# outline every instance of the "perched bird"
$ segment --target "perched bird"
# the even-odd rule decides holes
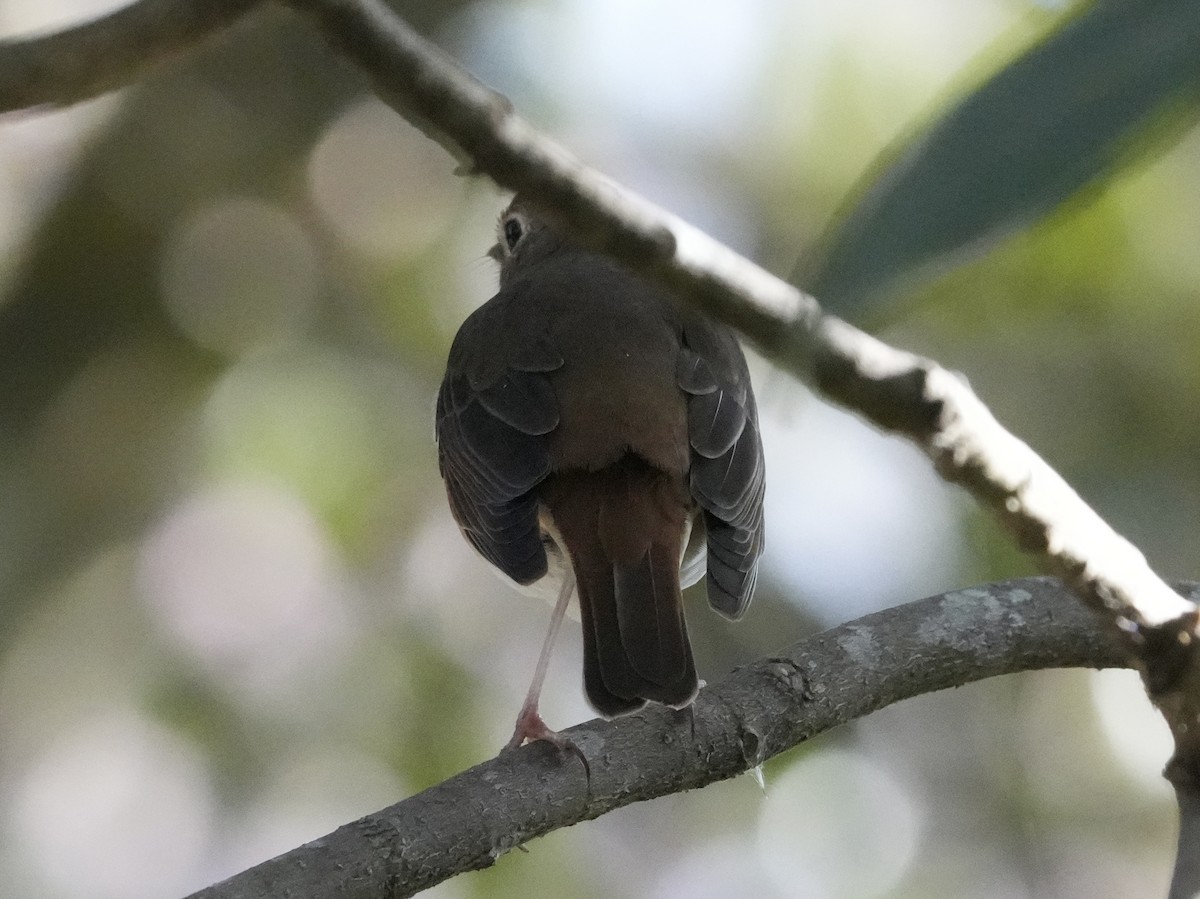
[[[537,703],[555,635],[576,587],[582,625],[585,691],[592,706],[606,718],[628,713],[651,701],[682,709],[696,697],[698,682],[682,605],[681,587],[696,582],[706,569],[709,605],[731,620],[743,616],[753,593],[763,542],[764,465],[754,397],[743,353],[730,329],[678,305],[670,296],[603,255],[587,250],[536,218],[518,195],[498,220],[498,241],[489,254],[500,262],[500,291],[466,319],[453,342],[435,410],[439,465],[453,515],[470,545],[516,585],[558,598],[535,676],[509,746],[534,738],[570,745],[541,720]]]

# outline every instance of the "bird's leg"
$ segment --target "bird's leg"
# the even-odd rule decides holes
[[[569,565],[565,569],[562,585],[552,615],[550,626],[541,650],[533,680],[517,718],[514,734],[504,749],[509,750],[519,748],[525,741],[544,740],[562,749],[568,750],[579,756],[586,769],[588,765],[579,748],[568,738],[549,728],[539,714],[538,707],[540,694],[547,671],[552,649],[575,587],[574,573]]]

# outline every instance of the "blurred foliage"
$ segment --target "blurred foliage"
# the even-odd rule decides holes
[[[1099,178],[1173,141],[1194,122],[1200,107],[1200,6],[1190,0],[1096,0],[934,119],[929,127],[891,150],[846,207],[802,281],[832,312],[856,319],[877,318],[887,298],[959,260],[986,252],[1001,239],[1030,224]]]
[[[486,249],[501,195],[452,175],[453,162],[364,93],[364,81],[327,51],[305,21],[271,10],[121,95],[79,151],[19,211],[37,219],[0,263],[0,809],[0,876],[18,895],[123,897],[180,894],[394,801],[490,755],[509,735],[547,614],[497,582],[459,539],[445,508],[431,439],[432,398],[459,321],[495,287]],[[849,250],[823,270],[836,297],[914,270],[1070,198],[1040,222],[929,283],[913,279],[884,336],[963,371],[987,402],[1170,576],[1195,576],[1200,489],[1195,336],[1199,331],[1200,138],[1178,130],[1101,188],[1075,189],[1132,158],[1129,139],[1193,89],[1195,4],[1103,0],[1055,15],[1017,0],[724,5],[706,17],[691,6],[494,1],[395,5],[578,151],[781,271],[842,239]],[[1153,730],[1083,673],[1048,673],[987,683],[902,704],[767,764],[765,796],[749,777],[620,812],[551,837],[434,891],[433,896],[862,896],[883,882],[892,896],[1124,896],[1164,881],[1171,834],[1164,786],[1130,772],[1103,710],[1117,708],[1138,736]],[[732,629],[689,598],[699,668],[709,680],[846,614],[840,601],[865,557],[878,565],[876,603],[1029,572],[1005,535],[959,496],[927,486],[898,442],[831,425],[796,386],[760,366],[756,378],[769,438],[771,558],[748,620]],[[1047,71],[1088,94],[1093,126],[1076,143],[1030,137]],[[553,723],[582,719],[577,641],[568,633],[554,661],[544,709]],[[1042,176],[1035,189],[1000,180],[972,141],[999,141],[1015,172]],[[847,545],[809,553],[783,538],[796,520]],[[1153,53],[1129,34],[1154,34],[1168,13],[1181,18]],[[1105,41],[1101,83],[1085,38]],[[980,86],[950,101],[965,68]],[[67,811],[82,823],[68,835],[57,826]],[[818,234],[839,207],[832,239]]]

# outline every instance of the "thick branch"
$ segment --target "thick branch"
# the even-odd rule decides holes
[[[539,836],[632,803],[701,786],[736,775],[812,737],[903,699],[1010,672],[1067,666],[1118,667],[1128,660],[1117,638],[1052,578],[1027,578],[945,594],[870,615],[796,643],[782,653],[739,670],[721,684],[701,691],[692,715],[660,707],[612,722],[593,721],[566,731],[590,760],[590,783],[576,757],[540,742],[481,764],[419,794],[195,894],[192,899],[258,899],[262,897],[369,899],[409,896],[458,873],[489,867],[500,855]]]
[[[230,25],[263,0],[140,0],[99,19],[41,37],[0,41],[0,112],[45,105],[65,105],[93,97],[136,81],[152,67]]]

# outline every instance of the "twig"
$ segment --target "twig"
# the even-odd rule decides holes
[[[596,817],[621,806],[730,778],[812,737],[900,700],[1005,673],[1055,667],[1118,667],[1128,659],[1112,632],[1052,578],[1028,578],[957,591],[879,612],[796,643],[782,653],[741,669],[717,686],[701,691],[693,717],[661,707],[611,722],[593,721],[566,731],[590,760],[590,783],[577,759],[537,743],[477,766],[419,794],[195,894],[191,899],[260,899],[264,897],[367,899],[410,896],[458,873],[489,867],[502,854],[553,830]]]

